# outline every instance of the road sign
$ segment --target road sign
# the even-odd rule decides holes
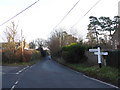
[[[89,52],[97,52],[99,50],[97,49],[89,49]]]
[[[100,52],[100,55],[108,55],[108,52]],[[95,55],[98,55],[98,52],[94,52]]]
[[[100,47],[96,48],[98,49],[89,49],[89,52],[94,52],[95,55],[98,55],[98,62],[100,69],[101,67],[101,62],[102,64],[101,59],[101,55],[108,55],[108,52],[101,52]]]

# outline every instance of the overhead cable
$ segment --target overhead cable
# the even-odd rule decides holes
[[[7,20],[1,24],[0,25],[1,26],[13,19],[28,9],[37,3],[39,0],[36,1],[30,5],[26,8],[21,11],[12,17]]]
[[[62,22],[70,13],[76,6],[80,1],[81,0],[78,0],[74,5],[69,11],[60,21],[53,29],[55,29],[61,22],[62,24]]]
[[[83,19],[94,7],[102,0],[98,0],[86,13],[74,24],[71,28],[72,28],[79,23],[80,20]]]

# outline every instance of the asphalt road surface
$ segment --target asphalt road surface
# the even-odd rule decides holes
[[[52,60],[49,60],[47,56],[46,58],[38,63],[31,66],[21,67],[13,67],[3,66],[3,68],[2,73],[3,71],[2,78],[2,87],[5,88],[11,88],[11,90],[15,88],[116,88],[113,86],[108,84],[102,83],[104,82],[97,81],[88,77],[81,73],[75,71],[64,66],[59,64],[56,62]]]

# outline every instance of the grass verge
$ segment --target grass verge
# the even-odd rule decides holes
[[[55,60],[59,63],[69,67],[75,70],[83,73],[88,76],[98,79],[105,82],[110,83],[119,87],[120,87],[118,82],[119,82],[120,78],[119,74],[120,76],[120,72],[117,68],[113,68],[108,66],[105,67],[104,65],[102,68],[100,68],[97,66],[90,66],[83,64],[75,64],[65,63],[64,60],[63,60],[59,58],[55,58]]]

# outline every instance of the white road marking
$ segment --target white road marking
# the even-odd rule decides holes
[[[18,71],[16,74],[18,74],[22,72],[30,66],[28,66]]]
[[[31,69],[33,66],[30,66]]]
[[[2,75],[7,74],[18,74],[16,73],[8,73],[0,72],[0,74],[4,74]]]
[[[18,74],[20,73],[15,73]]]
[[[18,80],[17,82],[16,80],[15,85],[18,84]]]
[[[15,73],[5,73],[8,74],[17,74]]]
[[[11,89],[12,90],[14,89],[16,85],[13,85]]]
[[[99,82],[105,84],[114,88],[120,88],[116,86],[105,82],[99,80],[94,78],[89,77],[85,75],[82,75],[85,77]]]

